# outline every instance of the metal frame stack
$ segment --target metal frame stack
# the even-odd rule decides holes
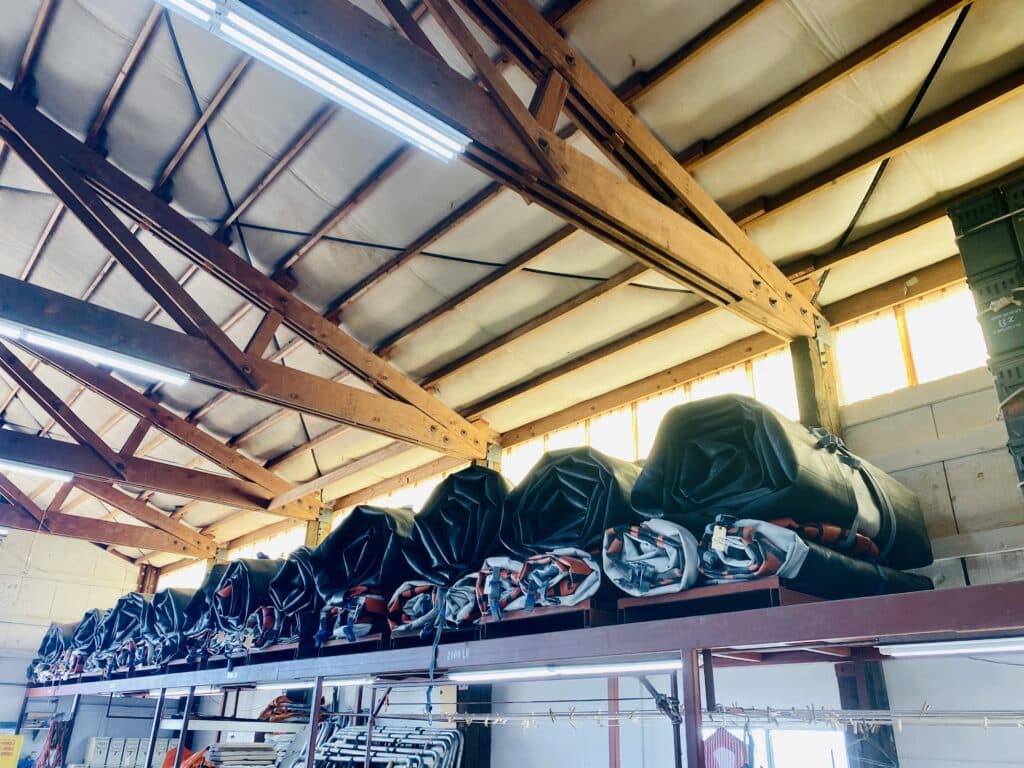
[[[1007,446],[1024,489],[1024,177],[972,197],[949,210],[968,283],[973,295],[990,357],[989,362],[1009,440]]]

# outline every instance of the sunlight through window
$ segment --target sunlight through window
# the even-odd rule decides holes
[[[976,309],[969,289],[965,286],[940,292],[908,304],[905,313],[910,346],[919,383],[932,381],[986,365],[987,352],[981,328],[976,318]]]
[[[864,400],[908,386],[907,372],[900,344],[895,315],[891,310],[839,328],[834,332],[835,352],[841,404]]]

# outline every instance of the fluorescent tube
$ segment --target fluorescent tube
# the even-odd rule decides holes
[[[938,656],[979,655],[1018,652],[1024,652],[1024,637],[1016,638],[1001,638],[957,641],[913,643],[893,645],[878,645],[879,653],[895,658]]]
[[[188,696],[189,688],[181,687],[183,688],[167,688],[165,691],[165,698],[182,698]],[[214,686],[200,686],[195,689],[193,696],[209,696],[221,693],[220,689]],[[158,697],[161,689],[151,689],[148,693],[148,697]]]
[[[305,680],[303,681],[260,683],[255,686],[255,690],[299,690],[311,689],[315,687],[315,681]],[[371,675],[351,678],[326,679],[321,683],[324,688],[354,687],[374,684],[374,679]]]
[[[61,482],[68,482],[74,479],[73,473],[65,471],[7,459],[0,458],[0,470],[23,474]]]
[[[464,683],[537,679],[589,676],[611,676],[675,671],[681,669],[681,660],[660,660],[654,661],[604,663],[569,665],[550,665],[543,667],[526,667],[449,673],[448,678],[451,682]]]
[[[191,379],[187,373],[154,363],[82,342],[47,331],[40,331],[24,325],[6,320],[0,319],[0,336],[73,356],[95,364],[107,366],[128,373],[135,374],[146,379],[173,385],[183,385]]]
[[[253,10],[238,0],[156,0],[162,5],[201,25],[257,59],[275,68],[333,101],[352,110],[436,157],[449,160],[465,150],[470,139],[456,129],[423,110],[366,75]]]

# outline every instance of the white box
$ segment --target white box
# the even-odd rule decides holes
[[[111,738],[105,764],[109,768],[121,768],[125,744],[125,738]]]
[[[156,741],[156,747],[154,751],[153,761],[150,768],[161,768],[164,758],[169,750],[173,748],[172,739],[168,738],[158,738]]]
[[[104,766],[109,749],[110,741],[110,737],[94,737],[88,737],[85,755],[85,763],[90,766]]]
[[[121,763],[122,768],[134,768],[139,750],[140,739],[136,738],[127,738],[125,742]]]
[[[139,740],[138,750],[136,758],[132,768],[145,768],[145,761],[150,741],[147,737]]]

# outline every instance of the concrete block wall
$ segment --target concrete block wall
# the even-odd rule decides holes
[[[997,398],[987,369],[978,369],[842,407],[844,439],[853,451],[893,475],[919,495],[932,540],[964,534],[1003,528],[1024,524],[1024,499],[1020,492],[1013,462],[1005,448],[1007,436],[1003,422],[999,420]],[[1024,579],[1024,551],[1015,552],[939,562],[927,571],[940,587]]]
[[[87,542],[13,530],[0,545],[0,728],[15,721],[21,704],[26,668],[51,622],[77,622],[87,609],[111,607],[121,595],[136,588],[137,568]]]

